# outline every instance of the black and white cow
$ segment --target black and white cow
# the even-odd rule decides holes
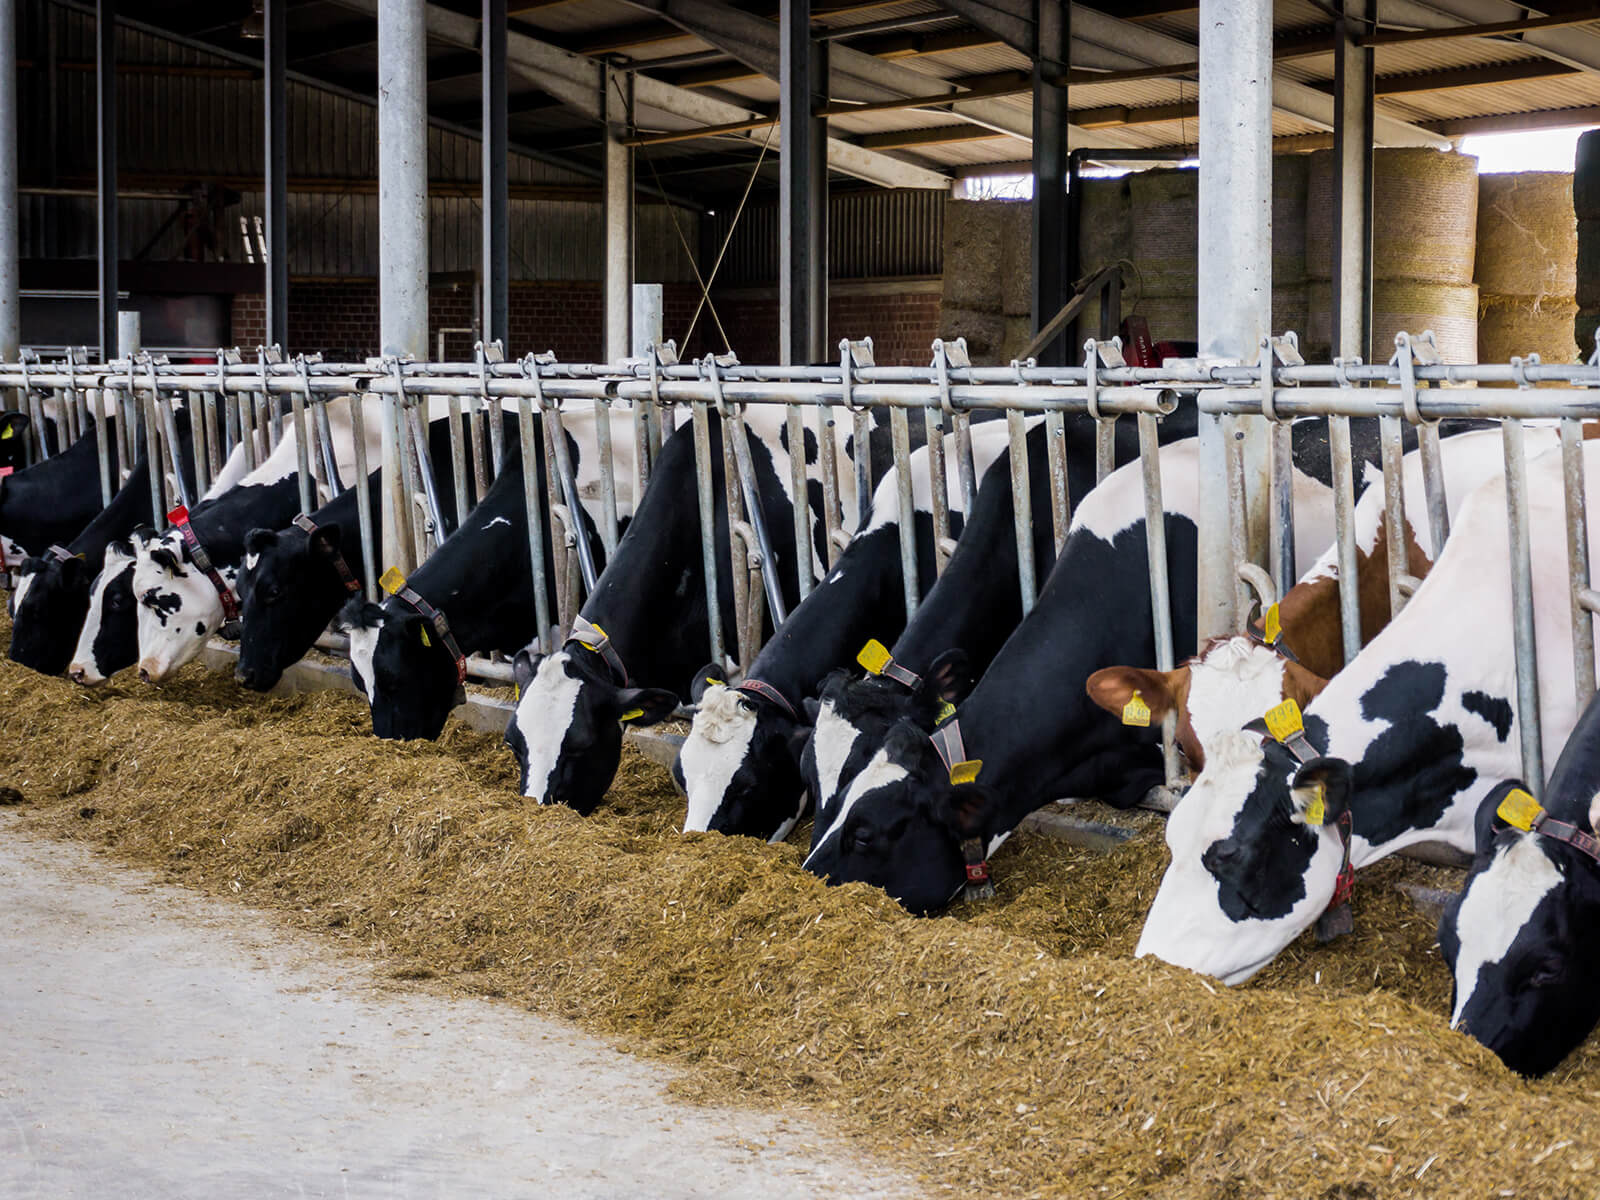
[[[1512,1069],[1529,1076],[1552,1071],[1600,1022],[1600,836],[1600,704],[1592,700],[1579,718],[1554,769],[1548,788],[1537,799],[1519,779],[1500,783],[1483,799],[1476,817],[1477,853],[1463,888],[1443,912],[1439,927],[1439,947],[1454,975],[1451,1023],[1489,1047]]]
[[[12,410],[0,412],[0,470],[8,467],[15,471],[22,470],[27,466],[29,457],[27,432],[31,427],[31,419],[27,414]],[[60,452],[55,422],[47,419],[45,435],[47,448],[52,456]]]
[[[62,453],[0,478],[0,532],[22,546],[30,554],[42,554],[53,544],[65,545],[78,535],[102,509],[98,459],[99,425],[91,425],[84,435]]]
[[[137,606],[134,599],[132,582],[135,553],[130,538],[111,542],[104,552],[101,569],[91,584],[87,609],[67,671],[68,678],[84,686],[98,687],[117,672],[134,665],[138,659]]]
[[[636,518],[580,612],[585,626],[561,648],[545,657],[524,651],[515,659],[521,697],[505,736],[521,767],[523,794],[545,803],[562,803],[588,814],[599,804],[614,776],[620,756],[622,724],[650,725],[670,715],[698,677],[709,640],[692,430],[685,427],[667,439]],[[745,413],[747,439],[765,520],[774,532],[793,529],[788,441],[782,405],[751,405]],[[714,539],[724,631],[734,630],[726,506],[718,504]],[[794,605],[798,589],[792,538],[776,535],[774,564],[787,604]],[[854,450],[841,422],[836,428],[842,509],[847,516],[857,511],[852,472],[844,468]],[[821,563],[820,473],[810,431],[804,455],[814,477],[809,484],[815,563]],[[711,424],[713,495],[723,495],[722,426],[715,418]],[[878,437],[869,451],[878,459]]]
[[[891,643],[904,627],[906,616],[901,558],[897,471],[892,467],[874,490],[871,514],[824,579],[791,614],[757,656],[744,680],[738,686],[709,682],[723,673],[713,664],[701,670],[690,693],[699,707],[672,769],[688,800],[684,832],[709,830],[783,840],[805,813],[806,795],[799,763],[812,729],[805,705],[826,672],[851,661],[868,639]],[[929,453],[925,445],[911,455],[920,594],[926,594],[936,581]],[[1008,433],[1004,422],[990,421],[971,427],[974,470],[981,478],[1006,448]],[[965,514],[959,486],[949,498],[952,534],[959,536]],[[954,462],[955,437],[946,435],[947,453]]]
[[[15,573],[11,605],[13,624],[9,653],[12,660],[46,674],[60,674],[68,668],[89,610],[91,592],[111,542],[129,537],[137,527],[150,525],[157,515],[152,512],[148,460],[141,456],[111,502],[65,548],[65,555],[54,552],[28,557]],[[181,463],[188,486],[194,488],[195,474],[192,447],[187,437],[188,414],[181,410],[175,414]]]
[[[818,812],[818,827],[826,828],[835,821],[844,788],[869,761],[894,723],[908,718],[930,732],[945,706],[963,698],[970,679],[981,676],[1022,618],[1008,452],[982,480],[972,516],[945,570],[892,647],[893,660],[923,681],[912,687],[888,675],[837,671],[824,680],[816,708],[815,729],[801,761],[802,778]],[[1046,579],[1055,559],[1046,427],[1041,423],[1028,430],[1027,443],[1036,579]],[[1064,434],[1071,506],[1076,509],[1095,482],[1094,423],[1068,418]],[[1194,436],[1197,409],[1187,406],[1162,421],[1158,435],[1162,444]],[[1138,452],[1135,422],[1123,419],[1115,426],[1115,454],[1118,465],[1132,461]]]
[[[243,566],[239,576],[240,629],[237,680],[254,691],[269,691],[288,668],[306,654],[352,596],[351,587],[366,584],[366,567],[360,539],[359,492],[353,486],[309,516],[314,533],[295,523],[281,529],[256,528],[246,536]],[[447,421],[434,420],[429,427],[430,455],[446,524],[443,537],[456,530],[454,467]],[[367,483],[373,521],[372,561],[379,561],[380,517],[382,501],[381,472],[373,471]],[[515,446],[515,424],[508,419],[506,444]]]
[[[510,449],[499,477],[457,530],[407,581],[411,590],[449,622],[450,640],[441,637],[434,621],[401,595],[390,595],[380,605],[352,599],[341,612],[337,625],[349,633],[352,674],[369,699],[374,735],[390,739],[438,738],[452,709],[464,700],[465,656],[480,651],[515,652],[537,636],[537,619],[531,571],[521,452]],[[568,448],[584,511],[577,516],[597,566],[606,562],[598,527],[598,504],[591,505],[599,481],[595,417],[582,409],[563,417]],[[611,414],[619,518],[625,531],[632,515],[634,469],[631,434],[621,422],[629,414],[622,408]],[[553,569],[546,572],[546,590],[551,612],[556,612],[556,577]],[[548,524],[543,532],[546,564],[554,563]],[[547,489],[543,452],[538,459],[538,488]],[[542,449],[545,429],[541,426],[536,437]]]
[[[817,821],[807,868],[833,882],[865,881],[885,889],[912,912],[928,913],[949,903],[966,881],[965,861],[974,847],[986,858],[1028,812],[1060,796],[1097,796],[1119,806],[1131,805],[1163,780],[1157,728],[1132,742],[1113,718],[1090,702],[1083,687],[1090,672],[1114,662],[1154,660],[1141,467],[1133,463],[1113,473],[1078,505],[1066,543],[1032,611],[1010,636],[976,687],[934,734],[946,747],[939,750],[922,727],[902,720],[845,790],[831,821]],[[1197,443],[1191,438],[1160,450],[1174,644],[1193,645],[1195,636],[1196,514],[1201,484]],[[1297,539],[1307,565],[1332,535],[1331,493],[1326,483],[1295,471]],[[979,777],[951,782],[952,764],[980,762]]]
[[[1475,848],[1475,817],[1488,791],[1520,768],[1504,481],[1496,478],[1465,498],[1444,552],[1406,608],[1304,709],[1304,738],[1281,742],[1255,726],[1214,739],[1205,768],[1170,818],[1165,832],[1173,857],[1145,923],[1137,950],[1235,984],[1248,979],[1328,909],[1348,865],[1355,870],[1420,841],[1441,841],[1469,853]],[[1528,475],[1544,755],[1553,759],[1576,722],[1560,452],[1529,461]],[[1587,443],[1584,456],[1591,472],[1600,460],[1600,445]]]

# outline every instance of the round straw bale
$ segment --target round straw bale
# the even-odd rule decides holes
[[[1459,284],[1473,283],[1478,190],[1476,157],[1419,148],[1383,148],[1374,152],[1373,259],[1375,277]],[[1334,256],[1334,163],[1331,150],[1310,154],[1307,188],[1306,249],[1308,276],[1313,279],[1330,280]]]
[[[1371,346],[1371,361],[1385,362],[1393,352],[1395,334],[1403,330],[1414,334],[1433,329],[1442,358],[1446,362],[1469,363],[1477,360],[1478,291],[1474,285],[1457,286],[1426,281],[1381,279],[1374,282]],[[1332,349],[1332,284],[1315,280],[1308,285],[1308,324],[1303,349],[1309,359],[1328,359]]]
[[[993,365],[998,361],[996,357],[1005,338],[1005,318],[997,312],[966,308],[951,304],[947,301],[941,305],[939,337],[948,340],[960,337],[966,337],[969,354],[973,362],[983,365]]]
[[[1198,211],[1198,171],[1170,169],[1141,172],[1129,177],[1131,246],[1146,291],[1151,295],[1176,296],[1193,294],[1197,283]]]
[[[1577,141],[1573,182],[1574,209],[1578,218],[1600,220],[1600,130],[1592,130],[1581,135]]]
[[[1127,177],[1080,180],[1082,195],[1080,206],[1080,273],[1087,274],[1119,259],[1131,257],[1131,223],[1130,190]]]
[[[1009,316],[1031,315],[1033,269],[1032,256],[1033,206],[1030,202],[1004,202],[1001,209],[1001,240],[1000,303],[1001,311]]]
[[[1547,299],[1538,304],[1519,298],[1501,297],[1483,297],[1478,332],[1478,355],[1481,362],[1506,362],[1511,357],[1537,353],[1544,363],[1572,363],[1578,360],[1577,347],[1574,338],[1574,320],[1579,310],[1575,303],[1565,300]]]
[[[1526,172],[1480,176],[1479,187],[1475,281],[1482,291],[1498,296],[1549,297],[1566,298],[1576,294],[1577,227],[1572,205],[1572,175],[1560,172]]]
[[[1276,155],[1273,160],[1272,205],[1272,268],[1274,284],[1296,284],[1306,279],[1306,203],[1309,156],[1304,154]]]
[[[1600,307],[1600,219],[1579,219],[1577,223],[1577,241],[1575,295],[1580,306],[1587,308]]]
[[[946,302],[960,307],[988,311],[999,311],[1004,201],[950,201],[945,204],[944,235],[944,297]]]

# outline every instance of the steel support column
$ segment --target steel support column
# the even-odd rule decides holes
[[[97,122],[98,153],[97,214],[99,266],[99,337],[102,361],[110,361],[116,354],[118,290],[116,29],[116,0],[96,0]]]
[[[506,0],[483,0],[481,45],[482,65],[482,187],[483,233],[482,256],[482,337],[509,345],[509,218],[507,162],[508,146],[507,53]]]
[[[781,364],[817,363],[827,357],[827,192],[826,121],[813,116],[814,109],[827,100],[827,47],[811,39],[811,0],[780,0],[780,213],[779,350]]]
[[[631,349],[630,325],[632,312],[634,149],[624,143],[631,131],[633,74],[608,67],[602,72],[604,140],[605,309],[604,322],[605,359],[615,363],[629,356]]]
[[[287,157],[287,103],[286,80],[287,47],[286,16],[290,0],[264,0],[264,107],[266,278],[265,290],[266,344],[288,348]]]
[[[1370,362],[1372,266],[1371,258],[1372,174],[1374,131],[1374,51],[1355,42],[1356,38],[1370,31],[1376,0],[1342,0],[1342,18],[1336,22],[1334,35],[1335,99],[1334,156],[1335,165],[1332,306],[1336,324],[1333,337],[1334,354],[1346,357],[1357,356]]]
[[[19,159],[18,155],[19,125],[16,42],[18,29],[16,0],[0,0],[0,361],[16,362],[20,346],[20,281],[18,211]],[[53,15],[46,10],[47,20]]]
[[[1032,211],[1032,332],[1036,334],[1070,299],[1066,180],[1068,156],[1068,89],[1053,82],[1067,75],[1070,32],[1070,6],[1055,0],[1035,0],[1034,10],[1037,43],[1032,79],[1034,201]],[[1043,365],[1063,365],[1069,361],[1067,342],[1063,335],[1045,346],[1037,356]]]
[[[426,8],[424,0],[380,0],[378,15],[379,50],[378,113],[379,141],[380,298],[380,341],[384,354],[428,358],[428,230]],[[409,526],[401,440],[406,431],[396,401],[390,401],[382,429],[383,468],[385,481],[382,538],[385,561],[408,571],[415,561],[414,541],[405,534]]]
[[[1214,360],[1249,363],[1256,359],[1262,338],[1270,331],[1271,267],[1272,0],[1201,0],[1199,58],[1203,65],[1199,95],[1200,178],[1199,182],[1198,329],[1200,355]],[[1203,486],[1200,494],[1198,634],[1201,641],[1236,629],[1234,565],[1230,551],[1228,488]],[[1267,539],[1267,460],[1264,422],[1259,418],[1239,419],[1246,438],[1244,464],[1248,543],[1252,559],[1264,562]],[[1226,478],[1227,439],[1234,431],[1233,419],[1200,416],[1200,478],[1209,481]]]

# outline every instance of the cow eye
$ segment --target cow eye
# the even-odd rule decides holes
[[[107,607],[113,611],[120,611],[126,608],[128,603],[128,597],[119,592],[108,596],[106,601]]]
[[[1533,988],[1547,987],[1559,982],[1564,976],[1564,962],[1559,958],[1550,958],[1540,962],[1529,976],[1527,982],[1527,986]]]
[[[257,585],[254,589],[255,594],[262,604],[271,605],[277,603],[281,598],[281,590],[275,586],[267,585]]]

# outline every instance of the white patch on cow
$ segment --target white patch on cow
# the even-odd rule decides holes
[[[151,683],[160,683],[199,655],[209,638],[222,626],[226,614],[211,578],[183,559],[181,535],[170,531],[155,540],[138,545],[135,552],[133,586],[139,647],[139,672]],[[151,558],[154,549],[165,549],[182,563],[182,574],[174,574]],[[235,572],[223,567],[219,570],[225,580]]]
[[[1283,699],[1284,660],[1271,650],[1240,635],[1213,645],[1200,660],[1190,662],[1190,680],[1186,704],[1190,723],[1202,750],[1209,761],[1212,742],[1221,734],[1237,731]]]
[[[94,656],[94,643],[100,634],[105,606],[106,590],[123,574],[132,570],[133,558],[112,546],[107,549],[102,568],[91,587],[89,607],[72,660],[68,668],[68,676],[83,685],[94,686],[105,683],[106,677]]]
[[[1482,968],[1501,961],[1542,900],[1563,881],[1560,871],[1538,845],[1536,836],[1524,834],[1497,850],[1489,868],[1471,877],[1459,907],[1456,924],[1460,944],[1455,967],[1456,1005],[1451,1018],[1451,1028],[1457,1027],[1476,988]]]
[[[253,552],[247,552],[244,559],[244,565],[246,570],[254,571],[258,565],[260,560],[260,555]]]
[[[11,611],[13,615],[21,611],[26,594],[34,579],[34,574],[18,574],[13,576],[13,588],[10,600]]]
[[[375,685],[373,671],[373,664],[378,641],[384,624],[380,618],[371,627],[352,627],[348,629],[350,661],[354,672],[359,679],[370,705],[374,702]]]
[[[1086,496],[1073,513],[1071,530],[1082,529],[1105,541],[1111,541],[1121,532],[1143,521],[1145,514],[1142,469],[1137,461],[1116,470]],[[1199,439],[1186,439],[1161,447],[1160,456],[1163,501],[1166,512],[1193,515],[1198,506],[1199,484]]]
[[[690,733],[678,753],[688,801],[684,832],[705,831],[723,803],[729,786],[745,759],[756,730],[757,714],[751,706],[742,700],[737,690],[714,683],[701,695]]]
[[[550,780],[558,763],[561,749],[573,721],[582,687],[582,681],[568,674],[566,667],[572,656],[564,650],[547,656],[541,661],[535,675],[523,692],[514,717],[525,743],[527,758],[525,795],[545,804]]]
[[[1307,869],[1305,897],[1283,918],[1232,920],[1221,906],[1219,882],[1205,868],[1201,857],[1212,843],[1230,836],[1240,809],[1254,786],[1263,755],[1258,735],[1235,732],[1219,734],[1207,755],[1207,765],[1167,820],[1166,837],[1172,859],[1146,918],[1135,953],[1138,957],[1153,955],[1169,963],[1214,976],[1231,986],[1244,982],[1272,960],[1284,945],[1313,923],[1330,901],[1343,854],[1337,834],[1330,828],[1321,833],[1320,844]]]
[[[857,728],[837,713],[831,700],[824,700],[819,706],[812,739],[812,749],[816,770],[818,790],[817,802],[819,810],[831,802],[839,789],[844,768],[860,734]]]
[[[24,560],[28,556],[26,551],[19,543],[8,537],[0,536],[0,559],[7,568],[19,567]]]
[[[815,848],[806,860],[806,866],[830,839],[837,839],[849,814],[858,801],[877,789],[890,786],[908,777],[908,772],[904,767],[890,759],[886,750],[880,748],[872,757],[866,766],[850,783],[834,822],[822,838],[815,839]]]
[[[510,526],[511,522],[507,517],[499,516],[494,518],[481,527],[485,531],[497,525],[502,525]]]

